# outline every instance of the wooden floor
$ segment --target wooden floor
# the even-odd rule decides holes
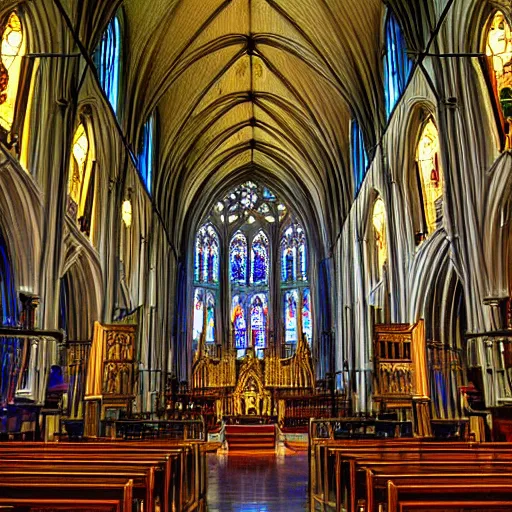
[[[308,478],[308,465],[307,454],[277,456],[272,453],[256,455],[249,452],[243,452],[235,454],[218,456],[213,454],[209,456],[208,505],[208,512],[303,512],[308,510],[307,492]]]

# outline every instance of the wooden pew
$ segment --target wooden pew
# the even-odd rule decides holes
[[[156,456],[165,456],[174,458],[171,468],[168,462],[164,472],[165,487],[163,506],[163,510],[194,510],[203,506],[206,498],[206,452],[218,449],[218,443],[210,443],[191,441],[174,441],[142,442],[118,442],[114,441],[104,442],[78,443],[8,443],[0,446],[0,457],[16,457],[20,459],[30,459],[35,457],[44,460],[66,457],[74,458],[95,457],[98,461],[103,460],[107,456],[113,460],[133,458],[134,462]]]
[[[10,472],[6,471],[0,473],[0,504],[6,506],[34,506],[51,508],[68,504],[69,510],[80,504],[87,507],[91,510],[115,510],[121,512],[133,512],[133,480],[129,478],[103,475],[99,478],[95,474],[91,479],[88,475],[74,474],[61,474],[33,471],[29,474],[25,472],[20,473],[15,471]]]
[[[471,465],[493,465],[505,468],[512,466],[512,448],[499,450],[468,450],[463,449],[446,452],[439,449],[414,451],[408,450],[395,450],[387,452],[348,452],[344,449],[331,449],[336,455],[335,487],[336,503],[336,510],[341,510],[343,490],[346,491],[348,510],[352,511],[356,510],[357,497],[366,493],[357,491],[365,482],[357,479],[358,472],[364,472],[365,468],[391,467],[400,472],[410,471],[411,469],[422,465],[426,467],[431,466],[462,469]],[[342,467],[343,463],[347,466],[344,471]],[[325,492],[331,492],[328,488]]]

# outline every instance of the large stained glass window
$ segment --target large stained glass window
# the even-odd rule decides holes
[[[285,336],[285,343],[292,344],[296,344],[298,339],[297,309],[298,294],[296,290],[291,290],[284,293],[284,314]]]
[[[14,119],[17,95],[21,68],[22,58],[25,53],[26,49],[25,39],[20,19],[16,13],[12,12],[3,28],[0,51],[0,126],[10,132]]]
[[[389,11],[385,27],[385,40],[386,44],[384,60],[384,86],[386,110],[388,118],[405,89],[411,73],[413,65],[412,61],[407,54],[407,50],[405,40],[401,29],[397,19],[393,13]]]
[[[114,16],[109,23],[103,35],[100,43],[94,55],[94,60],[96,67],[100,84],[116,115],[119,102],[119,96],[121,64],[121,29],[118,16]]]
[[[148,118],[143,127],[141,148],[138,159],[138,166],[140,175],[149,193],[153,192],[152,191],[153,173],[155,165],[156,147],[155,148],[156,130],[156,116],[153,112]]]
[[[357,194],[364,179],[368,167],[369,161],[364,142],[363,133],[356,119],[351,120],[351,157],[352,171],[354,178],[354,194]]]
[[[435,231],[442,216],[443,180],[443,175],[440,162],[439,145],[439,136],[438,131],[432,119],[429,119],[422,131],[417,149],[417,161],[426,222],[427,226],[427,232],[431,233]]]
[[[491,21],[488,32],[487,37],[486,53],[488,57],[491,70],[491,80],[493,84],[494,93],[504,121],[508,123],[508,119],[512,118],[512,33],[511,28],[502,11],[497,11]]]
[[[377,198],[374,204],[373,211],[372,221],[374,236],[374,241],[378,272],[378,278],[382,277],[382,270],[387,260],[387,248],[386,225],[386,220],[385,205],[381,198]]]
[[[234,188],[215,202],[196,234],[194,252],[194,280],[195,290],[193,311],[194,316],[192,337],[194,341],[201,339],[201,332],[208,344],[214,340],[235,349],[238,358],[244,358],[249,352],[262,359],[271,341],[277,348],[282,347],[291,354],[303,332],[311,343],[313,338],[313,324],[311,312],[311,295],[308,277],[310,258],[305,231],[278,196],[267,187],[247,180]],[[223,316],[214,314],[226,309],[230,312],[230,322],[221,324],[216,321]],[[226,254],[219,254],[220,247],[226,247]],[[282,308],[284,299],[290,307]]]
[[[211,224],[207,224],[200,229],[196,237],[195,252],[195,282],[202,283],[216,284],[219,280],[219,239],[215,230]]]
[[[245,236],[242,232],[237,232],[232,238],[230,246],[230,270],[231,282],[234,283],[245,284],[247,279],[247,240]]]
[[[244,349],[247,347],[247,328],[245,310],[245,304],[240,295],[235,295],[232,300],[232,320],[234,335],[234,345],[237,350]]]
[[[259,231],[255,237],[252,244],[252,259],[251,278],[251,282],[255,284],[263,284],[268,282],[269,249],[269,242],[267,237],[263,231]]]

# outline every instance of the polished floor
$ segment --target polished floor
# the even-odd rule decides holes
[[[308,465],[307,454],[280,456],[269,454],[255,455],[251,453],[242,453],[229,455],[210,455],[208,469],[209,476],[208,485],[208,512],[303,512],[308,510],[307,492],[308,478]]]

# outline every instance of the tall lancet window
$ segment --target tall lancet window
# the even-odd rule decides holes
[[[156,137],[157,125],[156,114],[153,112],[147,119],[143,127],[141,145],[138,161],[138,166],[139,172],[148,192],[152,195],[152,188],[154,171],[156,163]]]
[[[22,60],[26,50],[26,43],[20,19],[16,12],[12,12],[4,25],[1,37],[0,58],[0,125],[5,131],[10,131],[14,120],[16,104]]]
[[[488,57],[492,85],[496,103],[500,113],[502,128],[505,134],[509,134],[510,128],[508,126],[512,117],[512,33],[511,28],[503,12],[497,11],[494,15],[489,26],[487,37],[486,53]]]
[[[218,199],[207,216],[203,220],[194,240],[194,291],[189,322],[194,347],[204,337],[207,345],[213,338],[218,345],[235,350],[239,359],[252,354],[259,358],[285,345],[291,354],[299,339],[306,337],[311,343],[313,336],[312,295],[309,282],[309,250],[304,229],[295,219],[289,209],[270,188],[246,180]],[[221,247],[226,249],[226,254],[218,252]],[[285,297],[291,307],[284,307]],[[213,253],[214,257],[207,259]]]
[[[195,287],[193,301],[192,335],[193,347],[195,351],[202,339],[207,344],[213,345],[217,342],[216,316],[219,286],[220,258],[220,246],[219,237],[214,227],[208,223],[200,228],[195,238],[194,265],[194,283]]]
[[[401,29],[397,19],[393,13],[389,10],[385,26],[385,45],[384,68],[384,87],[386,110],[387,117],[389,117],[399,99],[405,90],[407,84],[414,64],[407,54],[407,50],[405,40]]]
[[[120,87],[121,63],[121,28],[118,16],[117,15],[112,18],[102,36],[101,41],[94,55],[94,60],[96,67],[100,84],[116,115],[118,111]]]
[[[354,194],[356,195],[358,192],[364,179],[369,163],[368,155],[365,147],[363,133],[356,119],[351,120],[351,158],[352,170],[354,178]]]
[[[424,209],[425,219],[428,234],[433,233],[440,224],[442,217],[443,191],[443,174],[440,161],[440,155],[439,136],[438,131],[432,119],[429,119],[425,125],[421,133],[417,148],[417,166],[421,188],[422,201]]]
[[[384,202],[381,198],[377,198],[374,204],[373,211],[372,220],[373,234],[374,238],[373,242],[374,248],[374,258],[376,265],[376,277],[379,281],[383,276],[383,270],[386,263],[388,255],[386,225],[386,215]]]
[[[74,134],[70,164],[68,187],[68,213],[77,223],[80,230],[88,237],[93,239],[94,221],[94,207],[96,180],[96,167],[94,146],[94,142],[90,128],[88,123],[81,122],[78,126]]]
[[[281,281],[283,312],[284,339],[288,354],[292,353],[299,339],[305,336],[310,343],[312,339],[312,329],[311,300],[308,282],[308,251],[305,233],[300,224],[293,222],[284,229],[281,238],[280,246],[281,256]]]

